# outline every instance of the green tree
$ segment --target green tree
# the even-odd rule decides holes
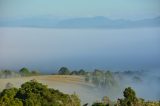
[[[85,70],[81,69],[78,71],[78,75],[85,75],[86,74]]]
[[[23,67],[25,68],[20,69],[19,73],[23,76],[27,76],[31,73],[30,72],[27,68]]]
[[[102,70],[96,69],[95,69],[93,73],[94,76],[102,76],[104,73]]]
[[[41,74],[37,71],[33,70],[32,72],[31,70],[31,75],[39,75]]]
[[[129,87],[125,89],[123,93],[123,94],[125,98],[130,100],[131,101],[135,101],[137,99],[135,91],[130,87]]]
[[[23,106],[23,105],[22,101],[17,98],[14,98],[18,90],[19,89],[13,88],[9,89],[7,89],[3,90],[3,91],[0,95],[0,106]]]
[[[3,73],[5,77],[6,78],[10,77],[12,74],[13,73],[9,70],[4,70]]]
[[[138,97],[137,99],[136,94],[134,90],[130,87],[129,87],[125,89],[123,93],[124,97],[124,99],[119,99],[120,105],[121,106],[139,106],[138,103]]]
[[[66,67],[61,67],[59,71],[58,72],[59,75],[69,75],[70,74],[70,70]]]
[[[73,71],[69,74],[72,75],[78,75],[78,72],[77,71]]]

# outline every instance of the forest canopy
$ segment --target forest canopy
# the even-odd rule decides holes
[[[16,88],[4,89],[0,94],[0,106],[80,106],[80,100],[77,96],[76,94],[71,95],[65,94],[57,90],[49,88],[47,88],[47,86],[37,82],[38,81],[32,80],[30,81],[25,83],[21,85],[20,89]]]

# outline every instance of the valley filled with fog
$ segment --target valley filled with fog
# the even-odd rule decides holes
[[[92,70],[96,68],[101,69],[110,69],[116,71],[122,71],[130,69],[139,70],[143,69],[146,70],[154,70],[160,68],[160,41],[160,35],[159,37],[160,29],[158,28],[151,28],[119,29],[58,29],[36,28],[8,28],[2,27],[0,30],[1,37],[0,40],[0,69],[7,69],[5,68],[17,70],[21,67],[28,67],[34,70],[42,70],[46,72],[54,72],[57,68],[62,66],[66,66],[74,70],[78,69],[83,68],[87,70]]]

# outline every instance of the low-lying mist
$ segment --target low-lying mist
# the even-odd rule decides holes
[[[89,73],[86,78],[86,81],[89,82],[93,83],[95,86],[96,87],[92,89],[96,96],[97,95],[102,96],[100,97],[107,96],[112,100],[113,100],[124,97],[122,92],[123,92],[125,88],[130,86],[131,87],[136,91],[137,97],[142,98],[146,100],[160,100],[160,74],[159,70],[153,71],[133,71],[115,72],[95,70],[93,73]]]

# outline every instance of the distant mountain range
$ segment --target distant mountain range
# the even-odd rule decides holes
[[[96,17],[85,17],[79,18],[65,19],[47,18],[43,17],[39,18],[35,18],[17,19],[1,19],[0,22],[0,27],[34,27],[51,28],[129,28],[146,27],[160,27],[160,17],[152,18],[152,19],[134,20],[135,21],[129,20],[125,20],[121,19],[113,20],[102,16],[98,16]]]

